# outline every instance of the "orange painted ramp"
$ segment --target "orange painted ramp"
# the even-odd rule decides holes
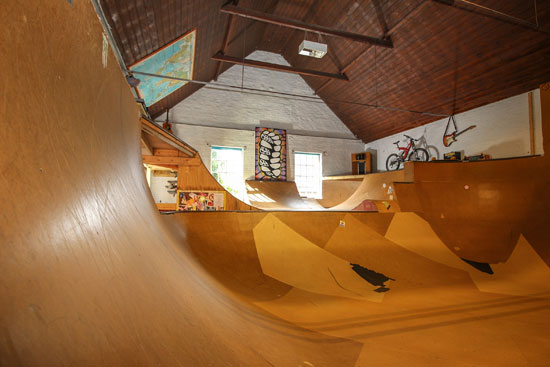
[[[323,210],[324,208],[314,200],[300,197],[296,184],[292,181],[274,181],[262,180],[264,181],[246,180],[245,184],[248,199],[251,205],[259,209],[268,210]]]
[[[2,130],[0,162],[0,315],[0,366],[307,366],[353,366],[360,352],[361,343],[321,335],[272,316],[229,292],[198,262],[188,243],[187,228],[173,225],[158,213],[146,183],[140,155],[140,129],[138,108],[113,54],[108,47],[107,64],[102,61],[103,31],[90,1],[21,2],[8,0],[0,2],[0,18],[4,30],[0,35],[0,91],[0,119]]]
[[[226,281],[236,272],[248,273],[261,280],[262,274],[275,281],[272,296],[254,300],[248,296],[249,301],[276,317],[322,335],[356,341],[364,346],[354,366],[378,364],[389,365],[400,361],[419,366],[431,361],[462,366],[502,364],[507,365],[540,365],[548,355],[549,342],[544,328],[550,326],[550,294],[546,289],[548,268],[538,275],[533,269],[522,265],[540,266],[541,262],[532,257],[533,252],[526,251],[527,243],[517,243],[517,256],[510,258],[511,263],[494,265],[495,277],[491,279],[468,265],[451,253],[447,259],[437,254],[446,249],[428,229],[421,229],[421,223],[402,214],[320,212],[316,213],[286,212],[282,213],[205,213],[201,215],[181,214],[173,216],[181,224],[204,238],[195,245],[200,263],[210,263],[200,253],[216,254],[217,249],[224,260],[218,262],[217,275],[229,291],[241,294],[240,284]],[[332,261],[357,263],[396,279],[388,284],[389,289],[379,301],[341,291],[334,291],[334,278],[326,276],[326,265]],[[237,241],[228,246],[207,240],[209,223],[228,223],[226,234]],[[419,229],[417,234],[400,238],[396,235],[403,229],[403,221]],[[242,246],[248,248],[246,256],[254,271],[239,267]],[[258,254],[255,262],[249,246],[251,236]],[[311,228],[307,228],[307,215],[316,214]],[[323,228],[319,236],[311,235],[314,228]],[[208,243],[208,249],[200,249],[200,243]],[[414,243],[424,243],[426,247],[413,247]],[[343,225],[333,225],[337,218]],[[515,294],[519,284],[522,294]],[[531,283],[535,289],[523,288]]]
[[[546,365],[549,358],[550,301],[547,293],[517,296],[480,291],[469,272],[439,261],[429,245],[424,253],[416,253],[409,242],[399,241],[388,233],[407,235],[394,223],[396,215],[371,222],[368,217],[343,218],[346,227],[335,226],[335,212],[325,222],[317,216],[314,227],[297,229],[308,225],[303,212],[299,221],[279,213],[188,213],[170,217],[159,215],[145,182],[140,154],[139,116],[135,101],[111,51],[103,58],[102,30],[91,3],[84,1],[20,2],[0,1],[0,19],[5,29],[0,35],[0,120],[3,124],[0,163],[0,315],[0,365],[141,366],[339,366],[448,364],[461,366],[498,365],[521,366]],[[319,265],[331,262],[356,261],[384,272],[397,271],[381,302],[325,292],[324,277],[314,278]],[[264,271],[257,238],[269,234],[268,250],[275,251],[277,234],[289,242],[284,248],[293,250],[294,267],[301,252],[304,265],[317,264],[306,277],[293,280],[271,254],[266,257],[270,271]],[[420,265],[413,281],[404,281],[408,269],[399,269],[399,263],[414,259]],[[529,269],[524,245],[513,271]],[[262,223],[269,214],[277,218]]]

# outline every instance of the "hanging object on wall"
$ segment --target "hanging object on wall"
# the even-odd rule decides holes
[[[255,147],[256,145],[255,155],[256,160],[255,167],[255,176],[256,180],[269,180],[286,181],[287,176],[286,157],[286,130],[258,127],[256,127],[255,134]]]
[[[449,147],[453,143],[457,141],[457,137],[462,134],[476,127],[476,125],[472,125],[469,127],[461,131],[458,131],[455,119],[453,114],[449,118],[443,137],[443,144],[445,147]],[[454,131],[449,133],[449,129],[451,122],[451,120],[454,128]]]
[[[193,79],[194,61],[196,30],[192,30],[170,43],[160,48],[144,58],[129,66],[130,71],[158,74],[173,77],[185,79]],[[172,93],[187,83],[187,81],[170,79],[165,79],[151,76],[139,75],[141,82],[136,88],[140,97],[144,100],[147,107],[148,107]]]
[[[225,192],[221,191],[204,191],[198,190],[194,191],[178,190],[177,193],[177,211],[221,211],[225,210],[226,204],[226,199]]]

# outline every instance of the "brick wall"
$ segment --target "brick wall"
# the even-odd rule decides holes
[[[176,135],[198,150],[206,166],[210,168],[210,145],[244,147],[244,179],[254,177],[254,128],[258,126],[287,129],[288,139],[288,179],[294,180],[292,151],[323,153],[323,175],[349,174],[351,170],[351,154],[363,151],[364,146],[320,99],[306,101],[297,97],[270,96],[253,94],[248,90],[229,91],[204,87],[174,107],[169,113],[169,120],[176,123],[173,127]],[[234,65],[218,77],[217,87],[223,88],[227,85],[240,86],[243,81],[246,88],[274,91],[304,96],[314,97],[314,93],[299,75],[248,67],[244,68],[244,80],[242,66]],[[256,50],[249,58],[267,62],[289,65],[280,55]],[[166,116],[161,116],[157,121],[163,121]]]

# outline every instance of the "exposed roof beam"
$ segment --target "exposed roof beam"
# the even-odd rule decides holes
[[[233,25],[233,20],[234,16],[231,14],[228,15],[227,25],[221,49],[221,53],[224,54],[228,45],[229,41],[229,36],[231,32]],[[222,62],[218,62],[215,74],[213,80],[217,81],[219,75],[221,71]],[[238,1],[237,2],[236,0],[235,5],[237,5]]]
[[[148,164],[156,165],[185,166],[196,166],[200,164],[200,161],[196,158],[175,157],[157,156],[152,156],[142,155],[143,163]]]
[[[233,15],[229,15],[228,23],[221,50],[220,52],[223,54],[225,53],[225,50],[227,46],[229,37],[228,37],[231,31],[233,23]],[[215,74],[213,80],[217,81],[219,75],[221,71],[222,62],[218,62],[218,63]]]
[[[147,138],[147,134],[142,131],[141,134],[141,141],[142,147],[148,154],[149,155],[153,155],[153,149],[148,137]]]
[[[186,144],[174,135],[169,133],[154,123],[143,117],[141,117],[141,131],[154,136],[158,138],[164,142],[172,146],[181,151],[190,157],[194,157],[196,153],[196,150]]]
[[[391,35],[397,30],[404,24],[406,20],[415,15],[424,7],[430,2],[426,0],[424,0],[420,3],[413,9],[402,18],[392,27],[387,31],[387,35]],[[350,61],[347,65],[340,69],[340,73],[344,73],[359,60],[362,56],[366,54],[369,49],[370,49],[371,45],[367,45],[359,55]],[[317,94],[322,90],[328,86],[334,79],[329,79],[322,84],[315,92]]]
[[[345,74],[334,74],[320,71],[298,68],[293,67],[284,65],[276,64],[253,60],[247,59],[238,58],[224,55],[219,52],[212,57],[213,60],[230,63],[253,67],[267,69],[277,71],[286,72],[317,77],[321,77],[341,80],[346,81],[350,81]]]
[[[550,31],[542,28],[535,24],[530,22],[498,11],[466,0],[432,0],[432,1],[476,14],[501,21],[507,23],[529,29],[546,34],[550,34]]]
[[[232,37],[228,43],[228,47],[230,46],[240,38],[243,34],[248,34],[246,33],[250,31],[248,30],[258,23],[252,22],[248,22],[248,24],[244,27]],[[268,8],[264,10],[267,13],[273,13],[277,7],[279,0],[273,0],[273,1],[269,6]]]
[[[393,44],[391,40],[387,39],[381,39],[350,32],[340,30],[323,26],[306,23],[299,20],[292,19],[262,12],[251,9],[247,9],[232,5],[226,5],[221,8],[222,12],[260,21],[310,32],[331,36],[346,38],[355,41],[385,47],[392,48]]]
[[[389,29],[387,24],[385,20],[381,5],[380,6],[379,0],[372,0],[372,3],[375,9],[375,10],[377,17],[383,36],[384,38],[387,34]]]

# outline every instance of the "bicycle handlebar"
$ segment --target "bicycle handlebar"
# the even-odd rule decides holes
[[[409,136],[405,134],[404,135],[404,136],[414,141],[419,141],[419,139],[416,139]]]

